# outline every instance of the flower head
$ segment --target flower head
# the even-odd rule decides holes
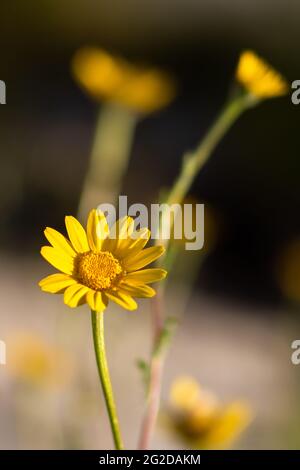
[[[109,229],[104,213],[94,209],[89,214],[86,232],[78,220],[71,216],[66,216],[65,221],[69,240],[52,228],[46,228],[44,232],[47,239],[52,246],[44,246],[41,250],[42,256],[61,273],[53,274],[41,280],[39,285],[44,292],[64,294],[64,302],[70,307],[76,307],[85,303],[94,311],[101,311],[105,309],[110,299],[129,311],[137,308],[137,304],[132,297],[153,297],[156,291],[147,284],[162,280],[166,275],[166,271],[158,268],[142,269],[160,257],[164,251],[164,247],[156,246],[144,249],[150,237],[150,231],[146,229],[134,230],[134,219],[126,216],[118,221]]]
[[[135,111],[145,113],[149,113],[167,105],[174,98],[175,92],[175,86],[173,80],[165,73],[155,68],[148,68],[136,66],[119,57],[111,55],[106,51],[102,49],[90,47],[79,49],[75,55],[72,62],[72,69],[75,78],[82,87],[97,100],[104,100],[116,102]]]
[[[246,50],[241,54],[236,73],[236,77],[239,83],[243,85],[247,90],[257,98],[261,99],[279,96],[287,94],[288,90],[288,84],[284,78],[264,60],[250,50]]]
[[[223,448],[229,446],[244,429],[249,424],[250,418],[250,411],[248,405],[242,402],[233,402],[227,405],[222,405],[214,394],[202,388],[193,378],[187,377],[181,377],[176,380],[171,387],[170,396],[170,413],[171,419],[170,423],[177,432],[187,443],[191,448]]]

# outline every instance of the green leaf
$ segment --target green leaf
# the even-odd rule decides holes
[[[143,359],[139,358],[138,360],[137,358],[136,364],[141,373],[142,379],[143,382],[146,389],[147,390],[148,390],[150,377],[150,365]]]
[[[156,345],[154,349],[153,356],[158,356],[164,353],[167,348],[168,347],[173,336],[175,331],[175,329],[178,323],[178,320],[174,317],[168,317],[165,321],[164,326],[160,335],[157,341]]]

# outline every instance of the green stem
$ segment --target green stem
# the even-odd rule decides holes
[[[228,130],[233,124],[244,110],[252,104],[247,95],[243,95],[237,98],[236,98],[224,107],[219,116],[205,137],[199,145],[193,152],[188,154],[183,157],[183,162],[182,169],[171,190],[167,199],[167,204],[181,203],[191,186],[197,174],[204,165],[219,142]]]
[[[117,196],[120,191],[123,177],[127,169],[134,134],[138,118],[138,115],[127,109],[116,104],[110,103],[102,105],[98,114],[95,130],[88,169],[85,178],[79,203],[78,214],[80,219],[84,219],[89,211],[91,207],[96,207],[102,202],[114,204]]]
[[[219,142],[243,111],[257,103],[254,98],[247,94],[242,94],[231,101],[224,107],[217,119],[195,151],[184,155],[183,160],[182,169],[173,186],[165,202],[167,212],[169,206],[173,204],[181,204],[188,192],[195,178],[208,159]],[[157,292],[157,296],[152,299],[152,310],[154,329],[154,338],[153,353],[151,358],[150,377],[150,385],[148,403],[142,428],[140,439],[140,448],[145,449],[149,448],[156,422],[159,409],[162,374],[165,356],[165,349],[157,354],[155,347],[158,338],[160,338],[164,330],[165,321],[163,307],[163,287],[159,287]],[[159,234],[156,234],[156,244],[163,244],[168,252],[169,240],[164,240],[158,235],[164,232],[164,224],[171,223],[166,218],[163,210],[161,217],[161,221]],[[159,264],[161,264],[164,257],[160,257]]]
[[[256,104],[253,97],[247,94],[242,94],[229,102],[223,109],[219,116],[197,148],[193,151],[188,153],[183,156],[182,168],[165,202],[166,204],[165,208],[162,212],[159,232],[160,236],[156,236],[156,244],[163,245],[167,248],[169,244],[168,240],[162,239],[161,234],[164,233],[163,227],[170,223],[168,215],[169,215],[168,208],[174,204],[181,204],[188,192],[197,175],[204,165],[222,138],[244,110]],[[160,263],[164,260],[161,257]],[[167,217],[165,221],[165,213]]]
[[[123,450],[123,445],[120,430],[117,414],[109,372],[106,356],[104,337],[104,317],[103,312],[92,311],[91,313],[93,336],[96,359],[100,379],[102,387],[110,423],[116,450]]]

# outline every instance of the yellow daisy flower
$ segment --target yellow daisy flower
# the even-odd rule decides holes
[[[110,230],[104,214],[94,209],[89,214],[86,232],[77,219],[71,216],[66,216],[65,222],[69,240],[52,228],[46,228],[44,232],[47,239],[52,246],[44,246],[41,250],[42,256],[61,273],[53,274],[41,280],[39,285],[43,291],[51,293],[63,293],[65,304],[73,308],[86,303],[94,311],[104,311],[110,299],[129,311],[137,308],[137,304],[133,297],[153,297],[156,291],[147,284],[161,280],[167,275],[166,271],[158,268],[142,269],[160,257],[164,251],[164,247],[156,246],[144,249],[150,237],[150,231],[146,228],[134,231],[134,219],[126,216],[115,223]]]
[[[232,402],[227,405],[221,404],[216,396],[212,393],[202,388],[197,381],[190,377],[180,377],[172,383],[170,394],[170,402],[169,425],[174,430],[186,441],[188,446],[195,449],[224,448],[230,446],[233,442],[241,433],[249,423],[251,419],[251,413],[249,407],[246,403],[239,401]]]
[[[175,95],[175,84],[168,74],[158,69],[154,68],[140,67],[130,63],[124,59],[113,55],[102,49],[91,47],[86,47],[78,50],[75,54],[72,61],[72,70],[74,77],[81,87],[96,99],[110,101],[118,103],[135,111],[143,113],[150,113],[165,106],[171,102]]]
[[[274,69],[270,65],[251,50],[247,50],[241,53],[236,73],[236,79],[253,95],[258,98],[269,98],[284,95],[288,93],[289,87],[287,81]]]

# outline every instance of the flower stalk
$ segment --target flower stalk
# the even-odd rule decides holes
[[[157,414],[158,414],[160,403],[160,397],[161,387],[163,368],[163,362],[160,356],[154,356],[151,362],[150,376],[149,391],[148,399],[147,412],[144,417],[138,448],[141,450],[148,450],[152,436],[153,431],[155,427]]]
[[[152,355],[149,373],[149,384],[147,398],[147,407],[143,422],[139,440],[138,448],[142,450],[148,449],[149,447],[153,431],[155,427],[157,415],[159,410],[160,404],[161,387],[164,364],[163,359],[172,336],[176,322],[174,318],[169,318],[163,323],[159,323],[164,320],[163,315],[163,290],[162,288],[153,299],[153,303],[152,306],[154,311],[152,316],[154,337]]]
[[[194,152],[183,157],[183,164],[182,169],[169,194],[167,201],[168,204],[181,203],[191,186],[195,178],[210,156],[215,148],[222,138],[237,119],[246,108],[249,107],[250,103],[254,104],[253,98],[246,94],[242,94],[242,95],[232,100],[225,106],[205,137]]]
[[[194,180],[218,144],[226,133],[242,113],[248,108],[254,106],[257,102],[256,98],[248,93],[242,93],[233,99],[225,106],[216,120],[204,138],[199,145],[194,151],[183,156],[182,168],[167,198],[165,207],[175,204],[181,204],[188,192]],[[149,394],[139,442],[139,448],[144,449],[148,449],[152,438],[159,410],[162,374],[166,353],[166,347],[161,350],[157,350],[156,345],[164,332],[166,321],[164,317],[163,301],[164,291],[163,287],[157,291],[157,296],[152,299],[153,333],[154,340],[150,365]],[[157,244],[165,246],[166,250],[164,259],[168,252],[169,240],[164,240],[160,237],[156,237]],[[164,233],[165,224],[170,222],[164,216],[162,211],[160,229],[160,234]]]
[[[95,352],[98,370],[106,405],[115,446],[116,451],[124,449],[121,435],[117,413],[110,377],[106,356],[104,337],[104,316],[103,311],[98,312],[94,311],[91,311],[92,327]]]
[[[94,135],[89,165],[85,179],[79,203],[78,214],[80,219],[85,219],[90,207],[96,207],[101,200],[107,203],[115,203],[116,196],[120,192],[122,180],[127,169],[134,134],[138,118],[138,114],[118,104],[108,102],[103,105],[98,114]]]
[[[204,138],[195,150],[184,155],[182,161],[182,168],[166,200],[166,207],[175,204],[181,204],[192,185],[196,177],[207,161],[218,144],[226,133],[243,112],[248,108],[253,106],[258,102],[254,96],[247,93],[242,93],[233,99],[224,107],[216,120]],[[163,227],[167,222],[164,217],[164,213],[162,213],[161,220],[160,233],[164,233]],[[168,244],[168,240],[162,240],[161,237],[157,237],[157,244],[162,244],[167,248]]]

